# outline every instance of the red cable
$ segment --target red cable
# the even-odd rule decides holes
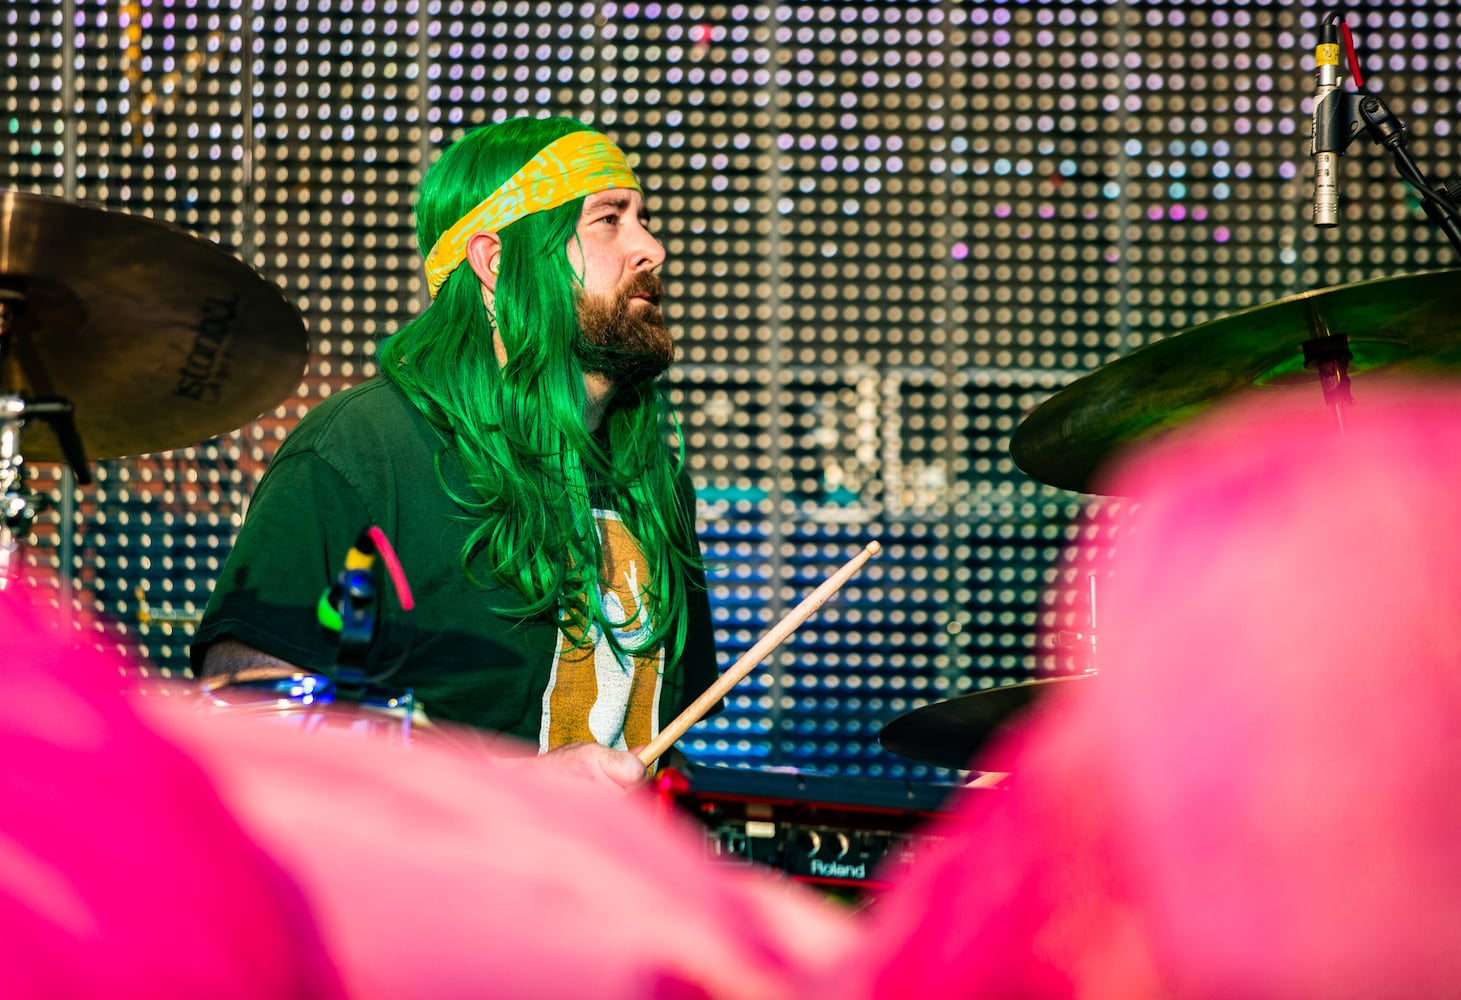
[[[367,532],[376,546],[378,552],[384,562],[397,594],[402,610],[411,611],[414,607],[414,601],[402,567],[393,548],[382,530],[377,526],[372,525]]]
[[[1339,23],[1344,41],[1346,56],[1353,79],[1357,88],[1363,88],[1363,82],[1359,62],[1350,29],[1346,21],[1342,20]]]

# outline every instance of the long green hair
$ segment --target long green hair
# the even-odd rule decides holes
[[[686,643],[686,587],[698,562],[693,513],[677,485],[684,457],[668,448],[669,407],[655,385],[619,385],[596,435],[585,429],[586,388],[574,345],[579,330],[574,298],[583,281],[567,257],[584,201],[580,198],[556,209],[531,214],[503,229],[493,313],[484,308],[481,283],[466,262],[449,275],[431,306],[381,344],[381,369],[437,427],[465,466],[470,487],[466,495],[441,482],[474,523],[461,555],[462,570],[478,585],[502,584],[518,598],[501,612],[527,619],[557,612],[567,627],[599,625],[619,652],[647,652],[663,644],[668,667],[677,661]],[[555,138],[590,128],[575,120],[518,118],[472,131],[447,148],[420,183],[416,210],[418,242],[424,253],[450,227]],[[644,552],[649,574],[639,601],[649,612],[644,640],[624,649],[612,628],[623,623],[599,599],[602,540],[591,511],[597,506],[615,509]],[[505,349],[506,362],[500,365],[493,344],[494,326]]]

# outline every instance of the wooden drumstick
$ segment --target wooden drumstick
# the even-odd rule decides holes
[[[877,541],[870,541],[864,549],[838,570],[766,633],[715,682],[637,754],[647,768],[664,753],[693,725],[721,700],[728,692],[816,611],[881,548]]]

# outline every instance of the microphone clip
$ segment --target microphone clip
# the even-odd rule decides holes
[[[346,569],[331,592],[335,606],[339,609],[341,624],[337,657],[340,666],[365,663],[372,645],[376,627],[376,609],[378,589],[372,571],[368,569]]]
[[[1312,153],[1344,153],[1362,131],[1360,109],[1361,101],[1370,99],[1367,95],[1346,91],[1337,86],[1317,99],[1313,119]]]
[[[346,674],[359,673],[362,678],[375,638],[379,589],[375,576],[376,546],[370,534],[365,531],[357,540],[347,556],[344,568],[333,585],[322,594],[317,606],[317,618],[323,627],[338,634],[337,665],[341,670],[339,680],[351,680]]]

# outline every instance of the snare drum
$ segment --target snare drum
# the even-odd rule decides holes
[[[430,729],[430,722],[411,691],[390,690],[366,685],[340,685],[324,675],[297,673],[288,676],[227,682],[203,689],[208,709],[264,719],[305,732],[339,731],[361,736],[408,743],[421,736],[419,730]]]

